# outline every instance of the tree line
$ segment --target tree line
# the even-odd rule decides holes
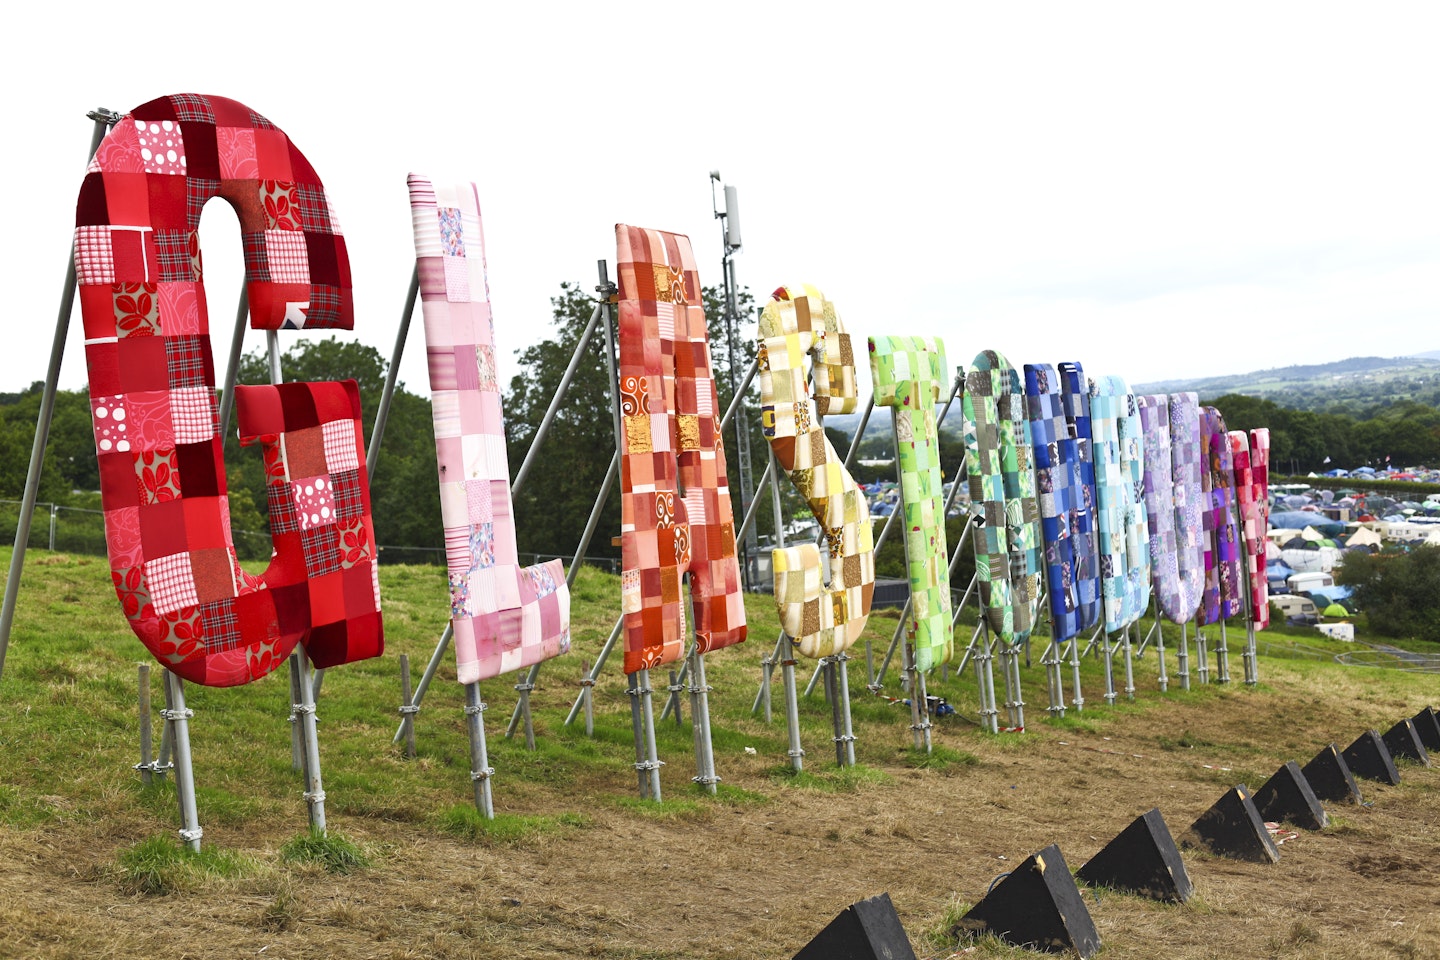
[[[571,386],[550,427],[538,464],[516,497],[518,548],[523,555],[571,557],[616,451],[606,339],[599,328],[577,363]],[[1292,409],[1266,399],[1228,393],[1210,402],[1222,411],[1230,429],[1270,428],[1273,472],[1320,470],[1366,463],[1440,464],[1440,408],[1410,401],[1376,405],[1357,415]],[[443,562],[443,538],[428,387],[413,392],[402,382],[395,391],[371,494],[377,541],[386,561]],[[514,353],[503,398],[512,477],[530,448],[597,301],[579,283],[563,283],[551,302],[550,335]],[[41,501],[99,509],[99,481],[87,390],[59,391],[38,495]],[[286,380],[358,380],[366,435],[370,437],[384,384],[387,360],[375,349],[349,338],[295,341],[280,361]],[[233,528],[257,534],[236,542],[258,559],[269,556],[263,466],[258,447],[240,448],[232,423],[226,431],[226,461]],[[739,291],[736,341],[727,336],[721,289],[704,288],[716,384],[723,412],[755,357],[755,304],[748,290]],[[23,391],[0,395],[0,499],[21,499],[43,384],[36,382]],[[618,558],[619,484],[614,482],[606,498],[587,555]],[[941,465],[948,482],[962,472],[963,432],[957,407],[940,427]],[[759,479],[768,460],[768,446],[760,430],[758,381],[746,393],[748,435],[753,477]],[[858,451],[859,458],[887,462],[894,454],[886,410],[876,410]],[[736,431],[725,432],[726,454],[738,524],[742,508]],[[243,356],[239,371],[240,383],[268,383],[268,364],[262,351]],[[900,538],[892,538],[878,562],[881,576],[904,576]],[[856,465],[851,472],[860,483],[894,480],[893,465]],[[803,500],[788,481],[780,484],[785,517],[809,516]],[[767,537],[774,527],[767,497],[757,515],[757,533]],[[851,439],[844,431],[826,427],[832,443],[843,454]]]

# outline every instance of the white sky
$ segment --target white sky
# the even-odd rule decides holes
[[[740,189],[744,242],[736,273],[760,301],[779,283],[811,282],[828,293],[853,332],[943,335],[952,365],[997,348],[1016,363],[1072,361],[1137,382],[1440,347],[1440,126],[1438,122],[1440,6],[1432,3],[950,4],[943,6],[759,3],[454,5],[331,6],[321,15],[300,4],[192,4],[180,9],[86,2],[33,5],[0,66],[13,111],[0,164],[10,185],[3,245],[15,342],[0,354],[0,390],[44,377],[94,107],[126,110],[162,94],[190,91],[230,96],[269,116],[312,161],[339,211],[353,265],[358,337],[389,355],[413,259],[405,182],[408,171],[480,184],[498,338],[507,352],[548,334],[549,298],[567,278],[593,286],[596,259],[613,259],[616,220],[690,234],[707,284],[720,282],[719,225],[711,218],[709,170]],[[222,374],[242,266],[234,214],[216,200],[201,226],[217,368]],[[72,389],[86,382],[77,305],[60,385]],[[418,318],[400,374],[413,392],[428,390]]]

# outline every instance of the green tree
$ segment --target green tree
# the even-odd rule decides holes
[[[1369,626],[1381,634],[1396,638],[1413,638],[1440,643],[1440,548],[1426,545],[1405,553],[1387,552],[1371,555],[1356,551],[1346,556],[1346,562],[1337,572],[1337,581],[1353,587],[1356,606],[1367,614]]]

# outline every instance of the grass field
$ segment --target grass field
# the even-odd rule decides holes
[[[1000,874],[1052,841],[1075,869],[1136,816],[1158,805],[1176,836],[1234,783],[1258,787],[1278,766],[1440,702],[1440,678],[1284,656],[1262,656],[1259,688],[1213,685],[1179,693],[1169,629],[1171,693],[1157,692],[1153,651],[1136,664],[1137,702],[1104,705],[1099,660],[1085,660],[1085,711],[1046,719],[1043,669],[1026,669],[1027,731],[993,737],[979,731],[972,677],[930,682],[960,713],[936,720],[934,754],[911,752],[908,710],[866,691],[863,651],[850,667],[858,767],[835,769],[828,708],[819,692],[801,705],[806,773],[789,772],[778,672],[773,723],[749,715],[760,667],[778,628],[767,597],[749,597],[750,641],[708,659],[719,796],[706,798],[695,787],[690,723],[659,725],[664,803],[637,800],[629,703],[615,662],[596,687],[596,735],[562,725],[587,660],[593,660],[618,611],[618,579],[586,569],[574,589],[574,654],[546,665],[534,696],[538,749],[502,737],[514,696],[508,681],[485,683],[497,819],[487,823],[471,807],[462,693],[447,660],[417,720],[418,757],[391,745],[399,703],[398,653],[408,653],[416,680],[445,622],[442,568],[382,567],[388,650],[383,658],[329,671],[319,703],[320,741],[331,838],[308,837],[299,775],[291,769],[287,682],[280,674],[235,690],[188,687],[203,853],[180,854],[173,785],[142,786],[138,772],[136,664],[151,661],[124,623],[102,558],[30,552],[0,696],[0,957],[586,958],[788,958],[850,901],[888,889],[921,957],[947,957],[964,947],[945,932]],[[1397,788],[1365,783],[1367,806],[1331,807],[1332,826],[1285,843],[1280,864],[1261,866],[1184,851],[1198,897],[1186,906],[1164,906],[1108,891],[1086,896],[1109,957],[1431,957],[1440,943],[1440,771],[1407,766]],[[898,621],[877,613],[867,634],[882,654]],[[1019,950],[982,940],[971,956],[1020,956]],[[1233,677],[1241,677],[1240,630],[1231,632]],[[901,696],[893,670],[884,693]]]

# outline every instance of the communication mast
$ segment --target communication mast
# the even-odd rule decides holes
[[[742,247],[737,190],[734,185],[723,185],[724,207],[719,208],[716,185],[722,183],[719,170],[711,170],[710,175],[712,191],[712,210],[722,229],[722,266],[725,294],[724,319],[727,342],[728,375],[732,397],[739,390],[739,372],[746,362],[739,351],[737,295],[738,288],[735,278],[734,255]],[[753,477],[748,414],[742,397],[736,413],[736,438],[739,503],[735,512],[737,517],[745,515],[753,496]],[[758,553],[758,541],[755,525],[751,524],[746,533],[745,543],[736,545],[741,553],[741,567],[746,589],[755,589],[757,571],[754,566]]]

